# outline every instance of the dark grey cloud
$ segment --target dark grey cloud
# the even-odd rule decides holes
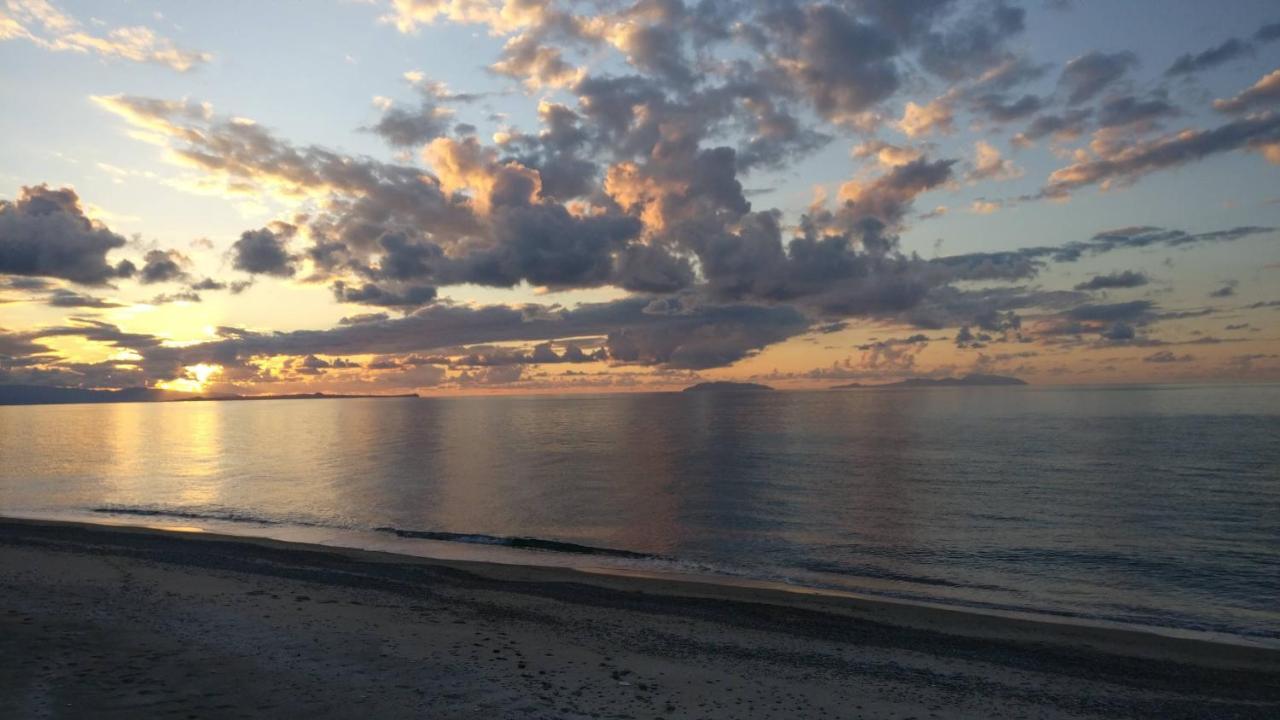
[[[173,293],[165,293],[154,296],[148,303],[152,305],[159,305],[168,304],[176,302],[186,302],[195,303],[202,302],[202,298],[199,293],[192,290],[186,290]]]
[[[102,298],[80,293],[65,289],[57,289],[45,299],[46,304],[53,307],[68,308],[111,308],[122,307],[122,304]]]
[[[904,345],[921,345],[929,343],[932,339],[928,336],[923,334],[915,334],[910,336],[902,338],[891,338],[858,345],[855,347],[859,350],[864,351],[870,351],[890,347]]]
[[[204,291],[216,291],[227,290],[233,294],[238,294],[242,292],[252,285],[252,280],[241,280],[228,282],[220,281],[210,277],[207,277],[199,281],[191,284],[188,289],[195,292]]]
[[[1154,353],[1143,358],[1143,362],[1161,364],[1190,362],[1194,361],[1194,357],[1189,354],[1178,355],[1169,350],[1162,350]]]
[[[420,97],[420,105],[413,110],[392,105],[385,108],[377,123],[366,129],[380,136],[390,145],[399,148],[414,147],[449,134],[451,129],[456,130],[455,113],[449,104],[473,102],[480,99],[482,95],[471,93],[455,93],[448,90],[443,84],[427,81],[419,76],[410,80]]]
[[[388,320],[390,317],[386,312],[378,312],[376,313],[366,313],[342,317],[339,321],[339,325],[351,325],[369,322],[376,322]]]
[[[903,219],[917,196],[950,180],[955,160],[931,161],[922,157],[848,191],[835,211],[814,211],[802,219],[800,234],[785,244],[778,212],[749,213],[741,218],[734,229],[700,237],[695,248],[707,289],[719,298],[766,300],[772,302],[797,302],[826,314],[875,315],[899,312],[916,305],[933,286],[945,281],[945,273],[937,272],[930,263],[900,253],[891,228]]]
[[[1133,326],[1123,321],[1117,321],[1104,328],[1100,333],[1101,338],[1107,340],[1120,342],[1134,340],[1137,336],[1137,331]]]
[[[916,41],[931,30],[935,23],[954,10],[956,4],[955,0],[856,0],[855,4],[859,12],[880,26],[888,30],[901,40],[908,43]]]
[[[1084,133],[1087,128],[1087,122],[1093,113],[1091,109],[1075,109],[1066,111],[1060,114],[1048,114],[1038,116],[1020,133],[1014,137],[1014,143],[1018,145],[1028,145],[1045,137],[1053,136],[1060,139],[1073,139]]]
[[[1150,281],[1149,277],[1144,273],[1136,271],[1127,270],[1103,275],[1096,275],[1089,280],[1076,285],[1074,289],[1085,291],[1112,289],[1131,288],[1147,285]]]
[[[368,129],[379,136],[390,145],[401,148],[421,145],[435,138],[447,135],[453,123],[451,114],[441,112],[441,108],[435,105],[425,104],[419,108],[411,110],[398,107],[391,107],[384,111],[378,122]]]
[[[245,231],[232,247],[233,268],[253,274],[262,274],[280,277],[290,277],[295,274],[297,257],[288,252],[286,244],[295,232],[295,227],[278,223],[274,228],[262,228],[257,230]]]
[[[1116,127],[1141,123],[1154,123],[1160,120],[1177,116],[1180,112],[1178,108],[1169,102],[1165,94],[1157,92],[1145,98],[1129,95],[1108,98],[1100,106],[1098,112],[1098,124],[1102,127]]]
[[[1060,75],[1059,84],[1066,93],[1066,100],[1069,105],[1079,105],[1092,99],[1108,87],[1123,77],[1126,72],[1138,64],[1136,54],[1126,51],[1111,53],[1093,51],[1068,62]]]
[[[48,280],[38,277],[10,277],[6,278],[0,277],[0,288],[23,291],[34,290],[44,290],[53,287],[54,283]]]
[[[131,276],[136,268],[126,260],[111,266],[106,259],[107,253],[125,246],[125,238],[86,217],[77,194],[71,188],[53,189],[43,185],[23,187],[15,201],[0,200],[0,274],[55,277],[86,285],[101,285],[113,279]]]
[[[930,263],[946,270],[951,280],[1017,282],[1035,277],[1049,262],[1072,263],[1081,259],[1117,251],[1153,248],[1178,248],[1204,244],[1231,242],[1274,233],[1276,228],[1249,226],[1197,233],[1149,226],[1136,226],[1097,233],[1089,239],[1056,246],[1035,246],[1009,251],[970,253],[933,259]],[[1142,275],[1131,271],[1083,283],[1119,281],[1134,282],[1132,275]],[[1077,290],[1098,289],[1077,286]]]
[[[1034,114],[1044,108],[1045,103],[1041,97],[1031,94],[1025,94],[1015,99],[1011,99],[1003,94],[995,93],[988,93],[975,98],[972,104],[974,111],[983,114],[994,122],[1005,123],[1021,120]]]
[[[849,120],[891,96],[899,87],[901,79],[897,61],[899,45],[892,35],[832,5],[809,5],[795,15],[793,22],[769,27],[778,40],[776,50],[786,62],[786,73],[800,85],[819,114],[830,120],[838,122]],[[937,67],[942,65],[942,58],[948,51],[944,40],[939,40]]]
[[[145,254],[143,267],[138,274],[138,280],[144,284],[167,282],[186,278],[184,266],[190,262],[183,254],[175,250],[151,250]]]
[[[229,286],[224,282],[218,281],[210,277],[206,277],[190,286],[190,289],[196,291],[214,291],[226,289]]]
[[[1265,25],[1259,28],[1253,36],[1255,41],[1266,43],[1272,42],[1280,39],[1280,22],[1276,22]]]
[[[394,355],[497,342],[528,342],[604,335],[609,362],[697,369],[727,365],[806,330],[811,322],[794,308],[744,304],[730,305],[706,305],[687,300],[651,307],[651,300],[634,298],[615,302],[583,305],[571,310],[536,306],[513,308],[505,306],[468,307],[439,304],[427,306],[403,318],[371,319],[326,330],[260,333],[222,327],[220,340],[181,348],[159,346],[159,340],[147,336],[137,341],[145,358],[142,364],[154,373],[181,373],[181,366],[211,361],[226,366],[240,366],[257,356],[351,355],[356,354]],[[43,331],[52,334],[80,334],[105,331],[79,326]]]
[[[927,329],[940,329],[968,324],[1000,331],[1017,331],[1009,313],[1034,309],[1057,312],[1089,300],[1089,294],[1076,291],[1052,291],[1024,286],[1000,287],[967,290],[948,285],[933,288],[919,305],[902,314],[901,319],[916,327]]]
[[[412,308],[432,302],[437,296],[437,288],[429,285],[407,285],[394,290],[385,289],[373,283],[365,283],[359,286],[350,286],[342,281],[336,281],[332,287],[335,299],[341,302],[387,307]]]
[[[1238,282],[1233,280],[1225,283],[1220,287],[1209,293],[1209,297],[1214,298],[1227,298],[1235,296]]]
[[[1280,114],[1273,113],[1248,116],[1208,130],[1185,131],[1121,147],[1095,160],[1086,160],[1054,171],[1039,197],[1061,197],[1076,189],[1108,181],[1132,182],[1152,172],[1193,162],[1215,154],[1280,142]]]
[[[446,364],[456,367],[477,367],[511,365],[572,364],[602,361],[608,359],[608,353],[603,347],[597,348],[588,353],[579,346],[574,344],[566,345],[563,352],[557,353],[552,342],[538,343],[530,350],[503,348],[469,348],[464,355],[454,358],[441,358]]]
[[[1066,318],[1079,321],[1110,322],[1136,322],[1150,318],[1155,305],[1151,302],[1143,300],[1104,304],[1085,304],[1072,308],[1065,313]]]
[[[921,42],[920,63],[931,72],[949,80],[956,81],[974,77],[1008,59],[1010,55],[1006,48],[1009,39],[1023,31],[1025,26],[1025,10],[998,0],[972,5],[969,13],[948,28],[927,33]]]
[[[1225,63],[1237,58],[1254,54],[1252,45],[1237,38],[1231,38],[1216,46],[1195,54],[1186,53],[1178,57],[1165,73],[1168,76],[1183,76],[1203,71]]]

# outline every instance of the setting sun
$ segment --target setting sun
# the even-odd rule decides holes
[[[210,379],[222,373],[222,367],[215,364],[200,363],[183,368],[187,374],[181,378],[157,383],[156,387],[165,390],[193,393],[203,391]]]

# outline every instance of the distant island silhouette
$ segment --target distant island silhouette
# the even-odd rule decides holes
[[[896,382],[866,385],[859,383],[851,383],[833,386],[829,389],[881,388],[886,387],[971,387],[994,386],[1020,386],[1029,384],[1018,378],[1007,376],[980,374],[971,374],[958,378],[953,377],[937,378],[912,378]]]
[[[697,384],[684,388],[683,392],[743,392],[774,391],[772,387],[763,384],[722,381],[711,381]]]
[[[81,404],[159,402],[188,402],[327,399],[419,397],[415,394],[384,395],[372,394],[331,394],[321,393],[266,395],[213,395],[207,396],[149,388],[139,387],[116,390],[105,390],[33,385],[0,385],[0,405]]]

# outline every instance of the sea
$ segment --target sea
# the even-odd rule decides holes
[[[74,520],[275,538],[431,556],[786,587],[1091,624],[1120,625],[1280,648],[1280,385],[922,388],[544,396],[283,400],[0,407],[0,515]]]

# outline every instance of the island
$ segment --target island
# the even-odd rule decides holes
[[[953,377],[935,378],[911,378],[896,382],[868,385],[857,383],[851,383],[833,386],[829,388],[834,390],[864,388],[921,387],[973,387],[996,386],[1024,386],[1029,384],[1018,378],[1007,376],[980,374],[972,374],[957,378]]]
[[[774,391],[772,387],[763,384],[723,381],[712,381],[700,383],[684,388],[683,392],[689,393],[718,392],[745,392]]]

